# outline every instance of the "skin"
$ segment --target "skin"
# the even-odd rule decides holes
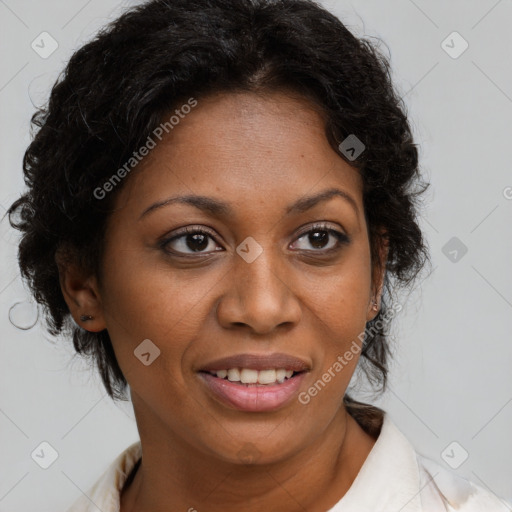
[[[372,263],[363,207],[362,176],[336,153],[327,142],[322,118],[306,99],[281,92],[264,94],[234,93],[205,97],[151,152],[127,179],[116,199],[116,210],[109,219],[102,280],[85,274],[72,264],[61,268],[61,287],[74,319],[83,328],[96,332],[108,328],[118,362],[129,384],[143,450],[143,461],[131,485],[122,489],[121,512],[188,511],[324,511],[334,506],[348,490],[375,442],[347,413],[341,402],[359,358],[355,357],[305,406],[297,400],[274,412],[243,412],[219,403],[209,392],[195,372],[205,364],[220,357],[247,352],[284,352],[303,358],[312,368],[300,390],[305,391],[347,351],[376,313],[370,300],[380,298],[387,247],[381,246],[381,260]],[[200,194],[230,203],[235,213],[227,217],[215,217],[188,205],[176,203],[153,211],[139,220],[141,213],[154,202],[179,194]],[[358,209],[336,196],[305,212],[284,216],[286,207],[302,197],[335,187],[353,196]],[[199,253],[192,250],[199,245],[185,236],[161,249],[157,240],[187,226],[210,229],[216,239],[207,238]],[[349,244],[339,244],[333,234],[320,243],[298,231],[320,222],[350,237]],[[235,250],[250,235],[264,250],[254,262],[248,264]],[[147,367],[133,353],[144,339],[149,339],[162,351]],[[253,463],[244,463],[237,453],[248,446],[257,456]],[[81,314],[92,315],[95,319],[82,323]],[[327,249],[340,246],[329,255]],[[184,253],[180,259],[172,251]]]

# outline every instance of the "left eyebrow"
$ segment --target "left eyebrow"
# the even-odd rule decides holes
[[[146,208],[139,217],[140,220],[151,212],[161,208],[175,203],[188,204],[206,213],[219,217],[228,217],[234,215],[233,208],[227,203],[211,197],[196,195],[187,195],[183,196],[174,196],[155,203]],[[314,207],[320,203],[327,201],[335,197],[339,197],[351,204],[357,214],[359,213],[357,203],[351,195],[341,189],[331,188],[314,195],[308,196],[301,198],[291,205],[286,208],[285,213],[287,216],[295,213],[302,213]]]

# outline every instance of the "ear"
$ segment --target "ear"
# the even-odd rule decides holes
[[[382,290],[386,271],[386,267],[389,249],[389,242],[386,230],[380,229],[376,241],[378,248],[378,252],[379,256],[377,260],[372,263],[372,283],[370,293],[369,303],[367,313],[367,321],[373,320],[377,315],[380,309],[382,294]],[[377,308],[373,309],[372,300],[377,301]]]
[[[59,278],[61,290],[73,318],[77,324],[86,330],[93,332],[99,332],[106,328],[103,312],[102,304],[96,277],[88,275],[81,269],[69,252],[65,252],[59,248],[55,255],[55,261],[59,270]],[[89,320],[81,320],[82,315],[93,317]]]

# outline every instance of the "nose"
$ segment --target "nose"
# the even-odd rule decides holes
[[[297,286],[290,272],[286,270],[286,263],[281,256],[277,255],[271,249],[265,249],[251,264],[236,254],[233,271],[226,276],[228,284],[226,292],[219,301],[217,307],[217,315],[219,323],[226,328],[247,326],[251,331],[260,334],[268,334],[274,331],[278,326],[285,325],[289,327],[298,323],[301,315],[301,309],[300,300],[295,291]]]

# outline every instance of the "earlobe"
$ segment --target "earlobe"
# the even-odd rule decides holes
[[[60,287],[65,301],[73,318],[78,325],[89,331],[96,332],[103,331],[106,327],[103,314],[101,299],[95,276],[87,276],[82,269],[68,258],[65,260],[61,253],[56,253],[55,260],[59,270],[59,277]]]

